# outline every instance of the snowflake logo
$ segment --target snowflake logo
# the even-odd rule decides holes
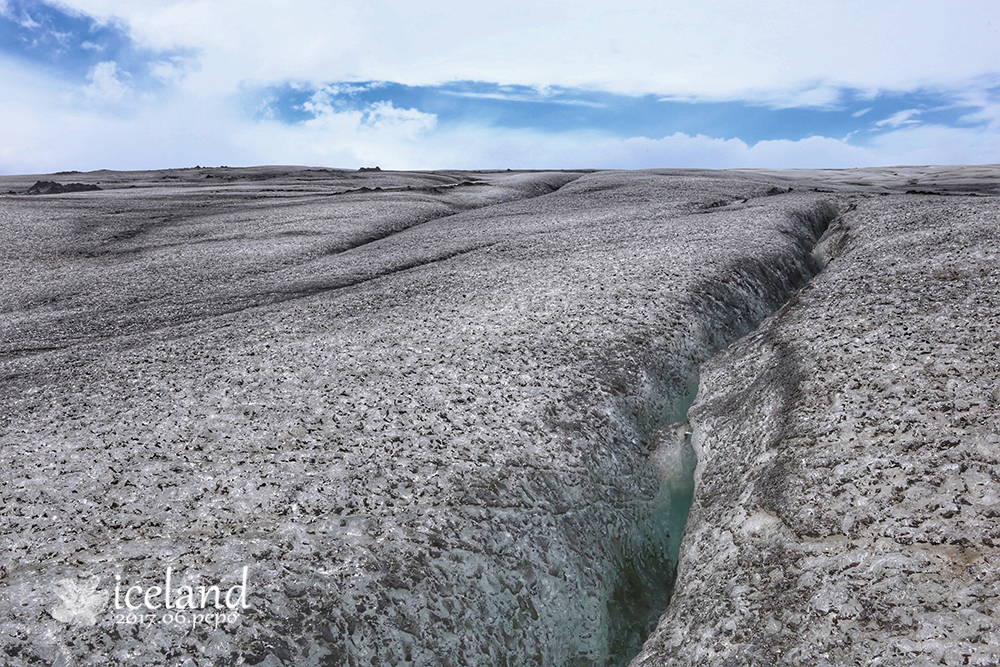
[[[61,605],[54,608],[50,613],[55,619],[72,625],[87,626],[95,626],[97,621],[97,615],[106,607],[110,595],[106,592],[96,590],[101,579],[96,575],[83,580],[65,579],[57,581],[53,586],[54,591],[61,601]]]

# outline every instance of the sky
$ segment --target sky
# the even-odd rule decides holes
[[[1000,164],[1000,0],[706,0],[522,1],[449,3],[396,0],[0,0],[0,174],[45,173],[62,170],[129,169],[287,164],[353,168],[377,165],[384,169],[758,167],[775,168],[833,168],[920,164]]]

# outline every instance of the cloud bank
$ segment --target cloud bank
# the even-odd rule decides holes
[[[27,173],[64,169],[147,168],[201,164],[311,164],[350,167],[368,163],[396,169],[437,168],[851,167],[887,164],[1000,162],[1000,4],[988,1],[926,2],[735,2],[544,2],[474,3],[463,7],[404,2],[359,3],[202,0],[162,0],[140,3],[117,0],[5,0],[0,11],[0,172]]]

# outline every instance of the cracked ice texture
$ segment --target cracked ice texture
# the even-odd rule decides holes
[[[788,209],[816,202],[816,195],[765,196],[770,183],[709,173],[475,173],[390,174],[258,169],[100,174],[101,193],[4,199],[4,240],[4,451],[0,617],[5,652],[13,665],[74,659],[80,664],[173,664],[188,658],[206,663],[329,664],[532,664],[603,663],[614,647],[608,604],[625,561],[662,553],[661,545],[643,532],[660,485],[647,442],[696,366],[720,340],[741,334],[807,275],[807,233],[788,221]],[[65,627],[49,616],[52,583],[78,573],[150,587],[172,565],[180,586],[229,581],[248,564],[250,610],[231,626],[194,631],[114,625],[110,609],[71,644]],[[733,290],[708,291],[740,312],[726,313],[705,304],[704,286],[721,282]]]
[[[304,169],[256,168],[72,175],[72,181],[101,180],[102,192],[2,199],[2,373],[0,640],[8,664],[200,664],[602,664],[613,649],[608,603],[629,563],[649,562],[661,547],[648,525],[660,480],[649,455],[651,439],[699,363],[780,304],[814,268],[804,251],[812,236],[789,216],[829,195],[802,191],[805,176],[726,172],[548,173],[358,173]],[[53,584],[76,574],[153,585],[172,565],[179,585],[230,582],[248,564],[250,610],[236,623],[215,629],[115,627],[110,609],[91,627],[71,627],[52,618]],[[874,186],[843,184],[857,172],[807,177],[839,194]],[[26,189],[38,177],[9,178],[1,189]],[[753,519],[761,532],[774,524],[767,514]],[[841,604],[835,590],[816,604]]]

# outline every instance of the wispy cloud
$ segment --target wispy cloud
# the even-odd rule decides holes
[[[921,114],[921,110],[917,109],[907,109],[898,112],[889,117],[875,123],[876,127],[883,127],[887,126],[895,128],[911,125],[917,125],[921,122],[913,117]]]
[[[163,84],[174,85],[181,83],[186,76],[197,69],[198,65],[197,61],[192,58],[180,56],[171,56],[158,60],[152,61],[147,64],[148,70],[152,77]]]
[[[23,28],[30,29],[35,29],[41,27],[41,24],[31,18],[31,16],[27,8],[20,4],[13,6],[10,0],[2,0],[0,3],[0,17],[4,17]]]
[[[607,108],[606,104],[579,99],[565,98],[541,93],[531,94],[512,92],[480,92],[453,90],[443,87],[438,91],[443,95],[472,99],[493,100],[505,102],[514,102],[534,104],[554,104],[570,106],[580,106],[600,109]]]

